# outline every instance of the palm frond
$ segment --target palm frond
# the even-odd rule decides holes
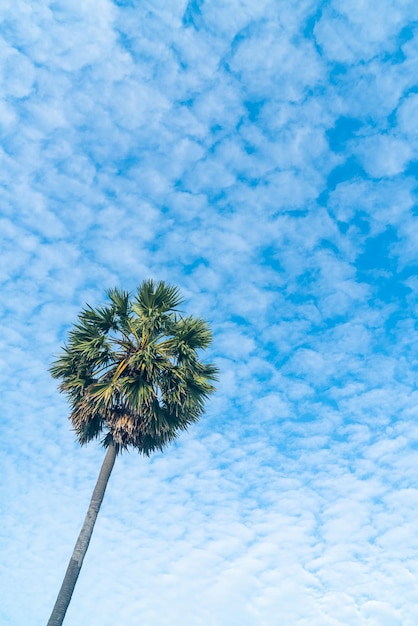
[[[182,319],[178,320],[173,329],[173,341],[179,344],[181,343],[193,350],[205,349],[212,343],[212,334],[206,321],[198,318],[194,318],[190,316]]]
[[[138,312],[146,317],[156,313],[160,314],[176,310],[183,300],[177,287],[170,286],[163,281],[156,283],[152,280],[144,280],[140,286],[135,297]]]
[[[106,333],[111,329],[115,327],[115,314],[113,308],[108,306],[97,307],[96,310],[89,305],[87,305],[85,309],[83,309],[79,316],[80,322],[89,325],[93,329]]]
[[[112,312],[122,319],[129,317],[130,307],[130,296],[129,292],[120,290],[116,288],[112,288],[114,289],[109,289],[106,293],[113,305]]]

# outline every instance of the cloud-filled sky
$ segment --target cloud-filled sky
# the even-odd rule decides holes
[[[228,0],[84,0],[3,0],[0,7],[0,312],[1,450],[0,621],[3,626],[46,625],[104,456],[98,443],[80,449],[67,419],[68,409],[47,370],[82,305],[101,305],[110,286],[133,290],[145,278],[163,279],[181,288],[187,313],[205,317],[215,332],[208,356],[221,370],[219,385],[202,420],[164,452],[147,459],[134,452],[118,457],[66,620],[66,626],[279,626],[415,626],[418,622],[418,447],[417,338],[418,8],[416,0]]]

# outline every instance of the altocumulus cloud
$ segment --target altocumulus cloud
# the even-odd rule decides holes
[[[210,356],[222,368],[219,389],[202,421],[165,453],[146,460],[129,454],[118,459],[66,624],[219,625],[416,625],[417,450],[416,227],[418,12],[413,0],[378,5],[354,0],[286,2],[239,0],[228,2],[59,2],[19,0],[2,3],[0,37],[1,330],[0,339],[2,504],[0,621],[7,626],[46,622],[103,456],[99,446],[78,450],[66,419],[67,408],[46,370],[82,304],[98,304],[109,286],[133,289],[144,277],[162,278],[181,287],[188,311],[209,319],[216,335]]]

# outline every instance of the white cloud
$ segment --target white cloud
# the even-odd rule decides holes
[[[360,0],[351,0],[347,2],[336,0],[323,11],[320,19],[315,26],[315,35],[317,40],[327,57],[334,61],[350,64],[369,59],[377,55],[382,55],[386,52],[393,53],[396,48],[396,39],[406,19],[414,20],[415,10],[414,3],[410,0],[403,1],[395,6],[389,5],[383,5],[377,10],[373,3]]]
[[[418,94],[412,93],[400,105],[397,110],[398,126],[402,132],[408,134],[409,141],[413,140],[413,135],[418,133],[418,126],[417,122],[418,112]]]
[[[392,136],[381,136],[371,136],[363,140],[355,152],[357,152],[364,168],[369,175],[375,178],[388,177],[397,175],[404,171],[405,167],[412,156],[412,151],[408,142]]]
[[[22,98],[29,95],[33,87],[35,71],[32,63],[28,57],[20,53],[15,49],[7,45],[3,40],[0,46],[0,57],[2,60],[0,71],[0,84],[3,97],[9,97]]]

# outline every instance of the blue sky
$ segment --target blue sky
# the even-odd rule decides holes
[[[332,0],[92,1],[3,0],[0,9],[0,149],[1,327],[1,507],[0,622],[6,626],[46,623],[88,504],[104,453],[98,444],[79,449],[67,419],[68,410],[47,370],[83,304],[101,304],[109,287],[133,290],[145,278],[163,279],[181,288],[187,312],[209,319],[215,333],[209,357],[221,368],[220,383],[203,419],[164,453],[147,460],[133,453],[118,458],[66,621],[66,626],[130,624],[145,626],[415,626],[417,622],[418,528],[417,324],[418,16],[417,0]]]

